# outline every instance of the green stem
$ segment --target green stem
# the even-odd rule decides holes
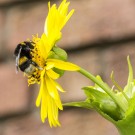
[[[126,118],[122,120],[118,121],[115,122],[117,123],[114,123],[120,134],[121,135],[135,135],[135,116],[134,112],[130,114],[131,115],[126,116]]]
[[[115,102],[123,111],[124,112],[126,112],[127,108],[127,106],[125,106],[125,104],[119,99],[115,96],[115,92],[114,94],[113,91],[108,87],[109,86],[104,83],[100,81],[94,76],[87,71],[82,68],[79,70],[80,73],[91,80],[103,89]]]

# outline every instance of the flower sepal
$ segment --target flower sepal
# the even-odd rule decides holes
[[[50,52],[48,58],[53,59],[57,59],[61,60],[66,61],[68,57],[66,51],[63,49],[57,46],[54,46]]]
[[[55,46],[54,46],[50,52],[48,58],[52,59],[56,59],[64,61],[67,61],[68,56],[67,55],[66,51],[63,49],[59,47]],[[53,68],[53,72],[54,71],[60,75],[60,77],[63,76],[65,71],[57,68]]]
[[[93,107],[96,110],[101,114],[105,114],[104,116],[105,118],[107,114],[111,119],[115,120],[119,120],[123,118],[123,116],[124,118],[123,113],[119,107],[107,93],[100,91],[97,89],[95,89],[91,87],[85,87],[83,88],[85,93],[86,94],[88,99],[89,99],[90,103]],[[108,120],[108,117],[107,118]]]

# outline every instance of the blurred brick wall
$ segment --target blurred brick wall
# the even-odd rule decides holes
[[[15,71],[15,61],[13,54],[14,49],[18,43],[32,37],[30,35],[38,33],[40,36],[43,31],[44,20],[47,14],[48,9],[47,6],[47,1],[41,0],[0,0],[0,94],[0,135],[67,135],[108,135],[118,135],[117,131],[113,125],[101,117],[100,115],[93,111],[88,111],[84,109],[71,108],[67,108],[62,112],[60,112],[60,119],[62,126],[61,128],[49,128],[47,123],[43,124],[41,123],[39,110],[34,105],[36,96],[38,92],[38,86],[32,86],[28,87],[26,78],[24,78],[22,73],[16,74]],[[95,0],[70,0],[71,4],[70,8],[75,8],[75,13],[64,29],[63,32],[63,37],[59,44],[62,48],[66,49],[69,55],[69,61],[73,62],[88,70],[92,73],[101,75],[105,81],[111,84],[109,77],[112,70],[114,70],[116,79],[122,87],[125,84],[128,72],[126,58],[129,54],[134,68],[135,68],[135,25],[135,2],[132,0],[101,0],[103,1]],[[86,98],[81,89],[81,87],[93,84],[88,80],[86,79],[78,73],[67,72],[59,81],[60,83],[67,92],[65,94],[61,95],[63,102],[82,100]],[[51,2],[60,3],[56,0]]]

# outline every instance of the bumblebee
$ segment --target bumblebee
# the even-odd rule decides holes
[[[15,49],[14,54],[16,58],[16,69],[18,73],[19,69],[23,72],[24,72],[28,75],[32,75],[36,70],[37,69],[41,70],[41,68],[33,61],[32,60],[31,52],[34,47],[33,45],[34,43],[30,41],[25,41],[17,45],[17,47]]]

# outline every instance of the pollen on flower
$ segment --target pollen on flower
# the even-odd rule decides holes
[[[38,70],[38,68],[33,74],[28,76],[27,74],[28,80],[28,85],[34,84],[37,83],[39,84],[40,82],[40,74]]]
[[[40,84],[38,83],[40,83],[40,79],[41,73],[45,65],[45,62],[42,56],[41,55],[39,47],[39,45],[40,37],[39,39],[37,34],[36,36],[33,36],[33,38],[31,42],[33,47],[30,53],[31,53],[32,61],[36,63],[37,64],[37,68],[36,66],[35,70],[31,75],[25,74],[28,78],[28,85],[36,83]]]

